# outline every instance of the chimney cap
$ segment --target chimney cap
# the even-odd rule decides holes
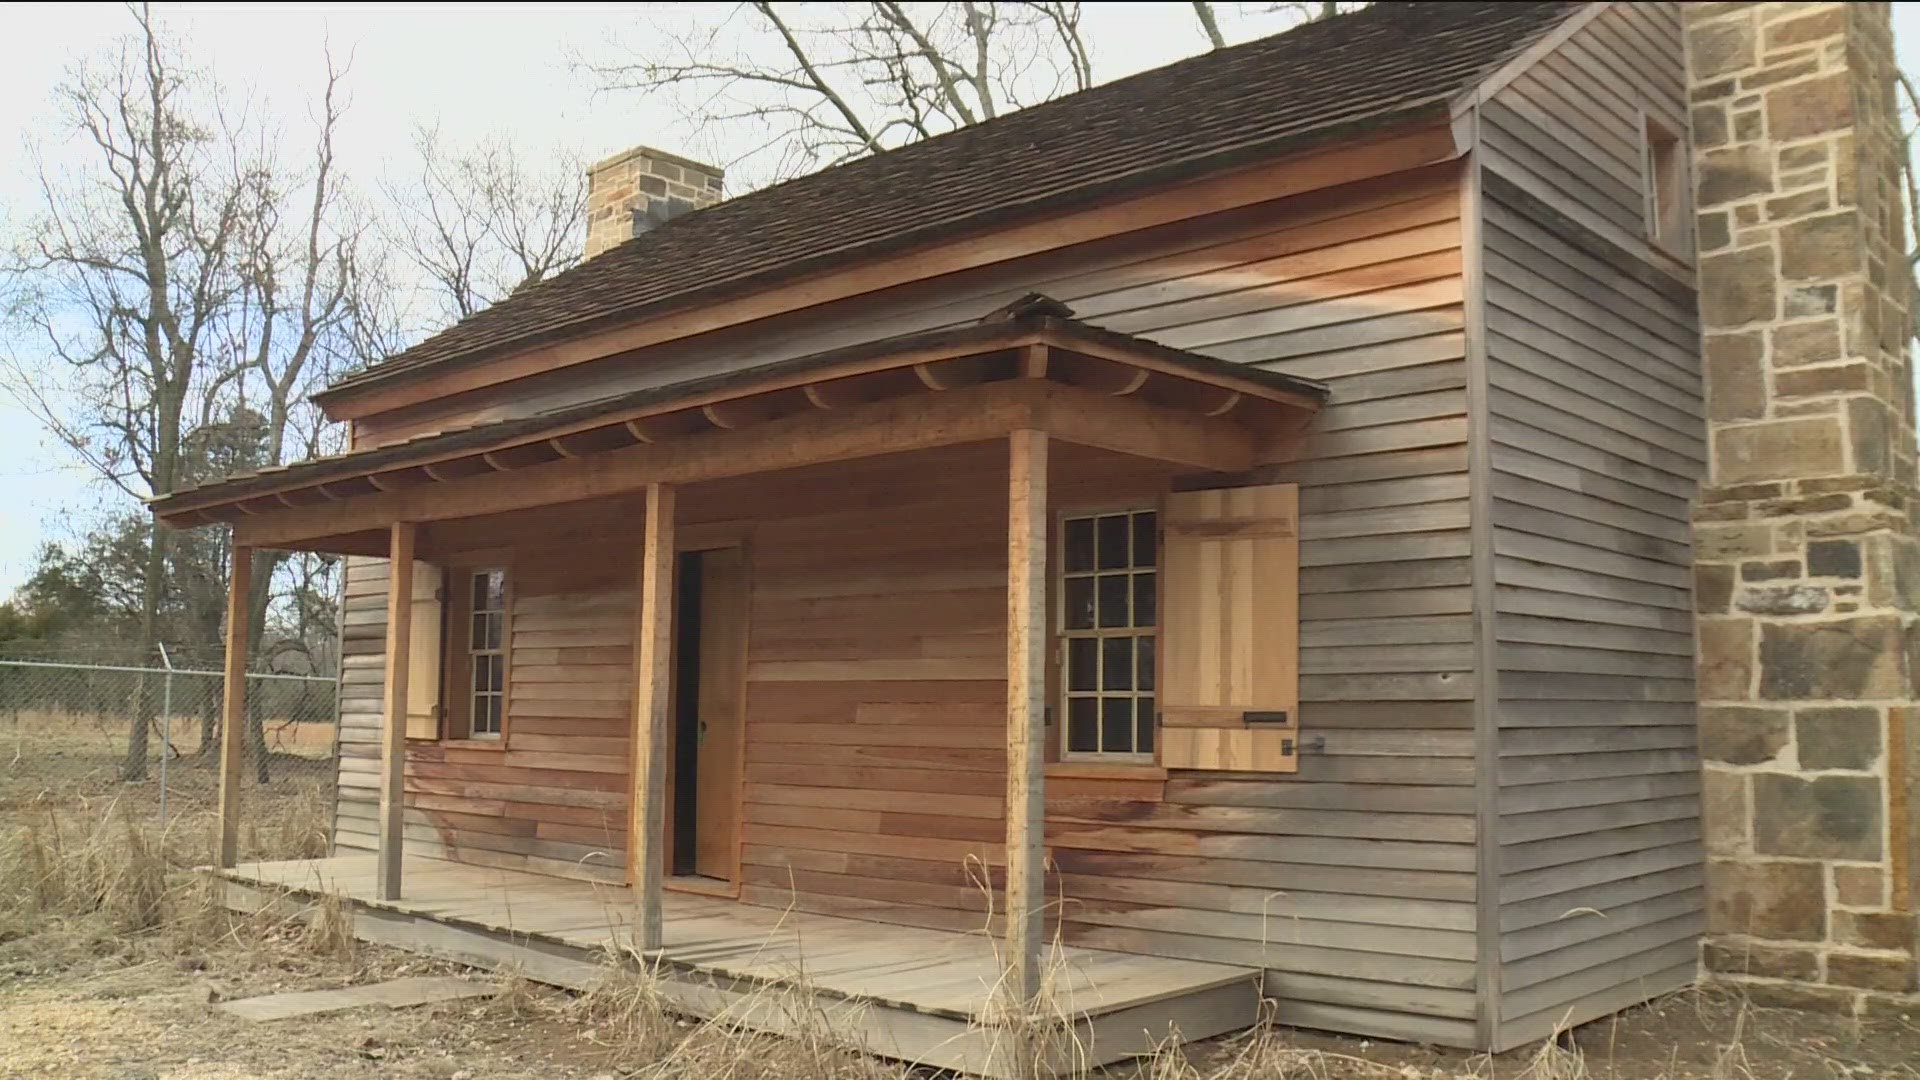
[[[725,172],[723,168],[644,145],[637,145],[606,157],[588,166],[587,172],[591,174],[623,164],[637,157],[643,157],[672,164],[707,175],[724,178]]]

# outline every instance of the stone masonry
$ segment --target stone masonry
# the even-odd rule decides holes
[[[682,212],[710,205],[722,198],[723,170],[640,145],[588,167],[588,181],[586,258],[590,258]]]
[[[1704,969],[1771,1001],[1841,1009],[1914,1008],[1917,990],[1913,787],[1920,726],[1920,546],[1916,546],[1914,395],[1909,360],[1909,303],[1889,6],[1879,3],[1714,3],[1682,5],[1687,23],[1711,475],[1697,500],[1695,529],[1699,696],[1709,910]]]

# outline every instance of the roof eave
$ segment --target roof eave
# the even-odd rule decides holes
[[[812,373],[829,380],[849,363],[914,354],[939,345],[961,356],[1033,343],[1062,349],[1081,350],[1120,362],[1149,367],[1230,389],[1236,387],[1305,411],[1316,411],[1328,396],[1328,386],[1317,381],[1221,361],[1055,315],[1036,315],[894,337],[798,358],[763,368],[660,387],[627,397],[333,457],[306,464],[245,475],[147,500],[149,511],[170,524],[191,525],[187,517],[254,500],[399,469],[413,468],[451,453],[489,453],[513,445],[535,442],[634,411],[647,414],[664,413],[703,402],[717,386],[740,398],[780,389],[796,377]]]

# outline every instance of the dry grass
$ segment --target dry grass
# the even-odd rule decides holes
[[[203,816],[162,832],[112,800],[65,811],[39,810],[0,824],[0,967],[27,965],[41,978],[57,977],[62,963],[73,967],[76,986],[93,986],[123,970],[198,971],[209,964],[341,985],[394,972],[397,956],[356,942],[351,908],[335,900],[314,903],[296,918],[225,911],[209,880],[184,868],[206,860],[210,823]],[[423,1012],[406,1030],[422,1041],[489,1053],[469,1035],[478,1025],[499,1041],[518,1031],[545,1054],[563,1037],[566,1055],[588,1076],[608,1071],[643,1080],[909,1080],[917,1071],[859,1052],[857,1013],[849,1006],[827,1006],[809,991],[804,967],[741,997],[704,1020],[677,1012],[666,991],[665,973],[626,952],[608,955],[599,985],[577,996],[538,987],[518,972],[503,972],[501,994],[450,1019]],[[1757,1014],[1744,1004],[1698,992],[1673,998],[1612,1023],[1691,1031],[1702,1044],[1687,1062],[1675,1051],[1641,1049],[1635,1065],[1622,1067],[1609,1035],[1551,1039],[1529,1052],[1496,1059],[1313,1036],[1265,1022],[1231,1039],[1190,1047],[1171,1037],[1153,1053],[1105,1075],[1133,1080],[1775,1080],[1789,1076],[1859,1077],[1858,1068],[1775,1067],[1787,1047],[1802,1051],[1815,1040],[1790,1036],[1782,1013]],[[1034,1007],[990,1013],[981,1026],[1015,1072],[1037,1076],[1049,1060],[1065,1080],[1096,1076],[1072,1042],[1064,951],[1055,942]],[[308,856],[324,841],[324,802],[292,800],[262,808],[246,843],[259,855]],[[1882,1065],[1877,1077],[1920,1080],[1911,1067]],[[318,1065],[283,1076],[334,1075]],[[260,1054],[275,1049],[272,1032],[262,1030]]]
[[[762,985],[710,1018],[698,1019],[677,1013],[666,992],[662,969],[623,950],[608,954],[598,983],[568,1006],[569,1014],[586,1026],[588,1040],[607,1051],[608,1061],[628,1076],[658,1080],[699,1077],[703,1080],[781,1080],[803,1077],[825,1080],[910,1080],[915,1071],[859,1051],[857,1013],[830,1010],[797,978]],[[759,1029],[772,1024],[784,1032],[776,1036]]]

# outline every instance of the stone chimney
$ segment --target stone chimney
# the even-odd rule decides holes
[[[1766,1000],[1855,1011],[1876,1009],[1916,990],[1915,854],[1920,708],[1920,549],[1916,545],[1914,394],[1909,359],[1909,302],[1889,5],[1882,3],[1684,3],[1691,98],[1711,474],[1696,507],[1695,549],[1700,711],[1709,911],[1705,969]]]
[[[723,170],[643,146],[638,146],[589,166],[588,179],[586,257],[590,258],[681,213],[710,205],[722,198]]]

